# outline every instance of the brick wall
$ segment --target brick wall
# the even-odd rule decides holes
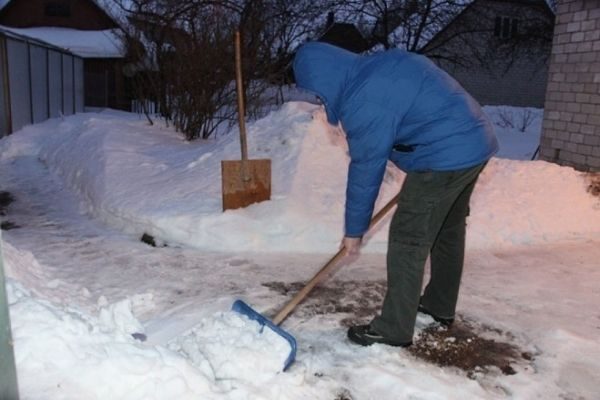
[[[542,137],[540,147],[540,158],[585,171],[600,171],[600,0],[561,0],[558,4],[558,8],[546,97]]]

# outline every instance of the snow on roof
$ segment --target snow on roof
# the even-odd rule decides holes
[[[70,54],[73,54],[65,49],[51,44],[42,40],[28,36],[20,34],[16,32],[10,28],[0,25],[0,35],[4,36],[23,41],[26,41],[33,44],[52,49],[56,51],[63,52]]]
[[[67,28],[51,27],[17,28],[2,26],[3,29],[25,36],[40,40],[64,49],[76,55],[86,58],[123,58],[125,53],[119,37],[116,30],[88,31]]]

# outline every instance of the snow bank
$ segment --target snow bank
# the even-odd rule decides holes
[[[190,365],[188,361],[179,354],[159,346],[151,347],[136,342],[128,331],[123,330],[123,324],[107,322],[123,319],[110,313],[128,306],[125,303],[100,310],[101,317],[92,317],[72,308],[59,308],[48,302],[34,297],[12,280],[8,280],[8,290],[20,390],[30,398],[75,399],[114,399],[118,398],[141,399],[192,398],[212,392],[212,381]],[[139,324],[135,321],[127,326]]]
[[[65,266],[68,250],[46,265],[34,258],[48,249],[36,249],[35,225],[6,233],[13,243],[20,243],[28,252],[4,243],[10,306],[22,398],[39,399],[298,399],[369,398],[470,399],[493,398],[593,398],[597,391],[599,350],[594,306],[599,296],[593,282],[598,282],[597,247],[568,247],[559,252],[511,255],[496,248],[566,239],[588,239],[600,233],[598,199],[588,194],[581,173],[547,163],[492,159],[473,196],[468,240],[470,248],[494,248],[493,255],[473,253],[463,293],[464,314],[516,334],[512,339],[539,350],[531,368],[509,377],[490,375],[479,380],[468,379],[459,372],[434,366],[409,356],[404,350],[391,351],[386,345],[360,349],[347,342],[336,317],[312,316],[286,327],[298,334],[301,356],[288,374],[277,373],[288,348],[257,333],[257,328],[229,313],[216,314],[163,346],[135,340],[131,335],[144,330],[134,314],[142,271],[171,268],[178,250],[156,249],[166,257],[149,259],[147,249],[129,254],[122,263],[102,265],[107,274],[119,277],[118,283],[98,274],[89,258],[81,257],[82,269],[73,269],[73,286],[61,294],[63,304],[71,302],[80,289],[92,281],[109,282],[131,297],[115,303],[87,299],[93,313],[51,302],[30,291],[52,285],[52,268]],[[241,250],[309,252],[334,251],[341,236],[347,153],[342,133],[328,126],[317,107],[304,103],[292,103],[249,126],[250,158],[268,157],[273,160],[274,200],[236,211],[220,212],[220,160],[240,157],[235,134],[204,142],[186,143],[169,129],[159,126],[150,127],[133,115],[111,112],[78,115],[30,126],[0,141],[0,163],[25,178],[30,171],[10,162],[23,156],[39,168],[38,160],[76,192],[89,213],[135,236],[147,231],[170,243],[181,243],[207,250],[224,250],[236,256],[230,260],[254,279],[237,280],[237,272],[201,255],[196,268],[180,268],[176,273],[181,292],[215,292],[213,285],[226,294],[246,292],[264,305],[281,303],[281,296],[256,289],[266,276],[308,276],[313,272],[303,256],[293,261],[289,254],[257,269],[244,267],[250,260],[236,259]],[[167,273],[144,276],[144,293],[173,294]],[[381,279],[384,273],[381,264],[365,262],[348,269],[352,276]],[[399,189],[403,174],[390,167],[381,194],[383,202]],[[368,251],[384,251],[385,228],[380,227],[369,243]],[[202,316],[214,301],[194,303],[193,312]],[[168,312],[161,323],[177,325],[176,315]],[[141,273],[120,277],[124,264]],[[43,197],[46,191],[28,192],[23,184],[19,193]],[[189,277],[208,273],[213,274],[199,283]],[[45,173],[37,183],[52,185]],[[129,250],[136,245],[121,237]],[[234,273],[237,285],[228,287]],[[548,307],[557,296],[561,301]]]
[[[346,173],[349,160],[346,142],[341,131],[328,125],[320,108],[305,102],[291,102],[266,117],[248,125],[249,157],[272,159],[272,200],[237,210],[221,211],[221,159],[239,159],[240,150],[236,132],[206,141],[186,142],[170,129],[159,125],[151,127],[143,120],[130,114],[111,112],[77,115],[26,128],[1,143],[2,158],[12,157],[25,151],[32,152],[79,194],[90,214],[123,231],[139,236],[144,232],[172,245],[180,244],[208,251],[239,252],[335,252],[343,234],[343,213]],[[600,208],[598,199],[586,192],[586,184],[582,174],[571,169],[540,161],[531,162],[494,158],[484,172],[474,193],[467,243],[468,249],[486,249],[506,244],[527,245],[552,241],[600,237]],[[382,186],[376,210],[399,190],[404,174],[390,165]],[[509,154],[515,145],[515,136],[539,135],[539,123],[533,123],[526,132],[498,129],[502,152]],[[371,233],[364,251],[383,253],[386,249],[388,217]],[[541,110],[534,115],[541,121]]]
[[[221,381],[229,381],[252,386],[267,382],[280,372],[290,351],[289,343],[270,329],[262,329],[258,323],[234,312],[219,313],[204,319],[191,330],[175,338],[168,346],[148,345],[134,339],[133,334],[143,334],[144,328],[132,313],[132,300],[128,298],[110,305],[102,296],[98,301],[98,315],[91,315],[73,307],[60,307],[33,294],[13,278],[8,278],[7,285],[15,352],[21,390],[29,398],[73,399],[162,399],[171,398],[186,399],[199,398],[208,399],[224,390]],[[15,272],[26,278],[40,266],[29,252],[19,251],[7,243],[3,243],[8,275],[15,277]]]
[[[170,348],[184,354],[195,366],[204,371],[215,380],[228,380],[237,379],[254,382],[258,384],[266,382],[283,370],[284,363],[291,350],[289,343],[283,338],[268,327],[264,327],[242,315],[234,312],[216,314],[210,318],[205,318],[189,332],[183,334],[169,343]]]
[[[600,236],[600,198],[592,196],[587,190],[587,183],[583,174],[572,169],[541,161],[511,161],[493,158],[480,177],[477,189],[473,194],[471,206],[471,216],[468,221],[468,246],[472,249],[481,249],[519,245],[529,245],[556,241],[592,238]]]

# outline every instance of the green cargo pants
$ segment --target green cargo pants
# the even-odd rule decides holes
[[[466,218],[469,212],[469,201],[477,179],[485,164],[461,170],[439,172],[433,171],[408,173],[401,190],[397,209],[392,219],[390,227],[387,257],[387,289],[380,315],[373,319],[370,326],[380,334],[399,343],[412,341],[419,300],[427,310],[439,317],[454,318],[464,260]],[[421,297],[421,291],[426,260],[430,254],[431,274],[430,280]]]

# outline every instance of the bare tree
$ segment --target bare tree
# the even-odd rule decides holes
[[[161,116],[170,123],[189,140],[210,137],[222,123],[234,121],[234,110],[231,106],[234,98],[233,87],[230,83],[233,75],[231,43],[232,32],[237,21],[227,17],[229,13],[222,10],[223,6],[206,2],[202,3],[152,0],[138,0],[130,1],[118,0],[119,4],[128,14],[128,23],[125,35],[134,93],[141,98],[143,104],[150,100],[157,104]]]
[[[240,13],[240,28],[244,41],[245,58],[251,66],[248,76],[254,80],[254,86],[260,81],[268,87],[262,87],[262,92],[272,85],[281,86],[291,82],[291,62],[296,47],[321,29],[324,16],[332,4],[331,0],[316,2],[312,0],[244,0],[240,2],[242,6]],[[272,101],[273,97],[267,97],[265,101]]]
[[[273,102],[273,95],[267,91],[272,85],[285,85],[293,49],[315,30],[314,22],[327,6],[325,2],[317,3],[307,0],[224,0],[220,1],[200,0],[114,0],[128,15],[129,24],[125,35],[136,94],[142,98],[151,99],[158,103],[161,115],[190,140],[212,136],[221,124],[235,122],[235,96],[233,50],[233,32],[239,30],[242,37],[242,60],[246,103],[248,115],[258,115],[266,102]]]
[[[537,6],[541,12],[522,15],[522,4],[507,2],[476,2],[472,0],[340,0],[337,5],[338,15],[350,22],[356,23],[375,49],[401,48],[409,51],[421,53],[447,64],[469,67],[475,62],[480,66],[487,66],[501,59],[508,70],[513,61],[522,58],[525,53],[535,62],[544,63],[548,54],[547,47],[552,39],[553,18],[547,14],[551,11],[541,1]],[[501,6],[502,14],[518,16],[519,22],[496,21]]]
[[[355,20],[363,33],[369,40],[373,46],[379,45],[386,49],[398,47],[411,51],[416,51],[436,32],[451,21],[465,6],[465,0],[347,0],[338,2],[338,7],[342,15],[346,15],[350,20]]]
[[[475,66],[507,71],[517,62],[524,62],[542,67],[547,64],[553,35],[553,16],[551,10],[540,1],[537,6],[529,5],[525,7],[521,4],[509,2],[472,2],[469,6],[468,12],[460,13],[453,24],[441,30],[423,47],[418,50],[446,65],[465,68]]]

